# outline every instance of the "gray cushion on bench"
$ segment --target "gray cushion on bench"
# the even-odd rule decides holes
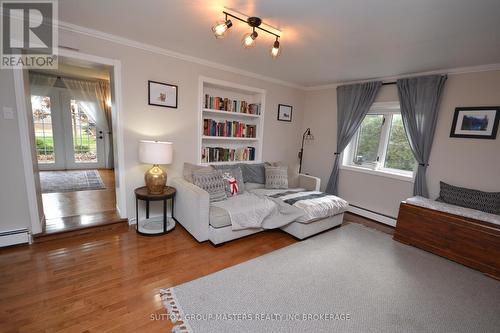
[[[422,197],[416,196],[406,200],[406,203],[409,204],[434,210],[464,217],[495,224],[500,225],[500,215],[486,213],[478,210],[467,208],[436,201]]]
[[[487,192],[455,186],[440,181],[440,195],[437,201],[472,209],[478,210],[492,214],[500,214],[500,192]]]

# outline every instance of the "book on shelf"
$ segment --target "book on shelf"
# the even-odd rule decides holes
[[[235,121],[227,121],[229,120],[218,122],[211,119],[203,119],[203,136],[225,137],[246,138],[256,138],[257,130],[256,125],[246,124],[241,122]]]
[[[255,151],[255,147],[230,148],[216,147],[204,147],[201,152],[202,156],[201,161],[202,163],[223,162],[253,161],[254,161],[256,156]]]
[[[261,103],[249,103],[245,101],[236,100],[232,100],[228,98],[220,97],[215,97],[205,94],[204,107],[205,109],[209,109],[229,112],[242,113],[256,115],[261,115]]]

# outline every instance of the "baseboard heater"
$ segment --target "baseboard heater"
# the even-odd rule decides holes
[[[29,243],[30,238],[29,234],[28,229],[24,228],[26,229],[20,229],[0,232],[0,247],[2,247],[19,244]]]
[[[360,207],[353,205],[349,205],[348,210],[348,211],[361,216],[374,220],[381,223],[389,225],[395,227],[397,219],[393,217],[383,214],[370,210]]]

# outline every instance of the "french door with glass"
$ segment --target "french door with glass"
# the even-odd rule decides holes
[[[101,168],[105,167],[104,137],[103,130],[98,127],[92,118],[91,103],[80,100],[71,95],[67,89],[53,88],[49,92],[37,93],[36,88],[32,92],[31,99],[38,165],[41,170],[86,169]]]

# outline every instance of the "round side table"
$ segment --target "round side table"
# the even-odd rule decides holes
[[[149,194],[146,186],[134,189],[136,201],[136,232],[141,235],[148,236],[157,236],[166,234],[175,228],[175,224],[177,221],[174,216],[174,198],[176,193],[176,189],[167,185],[161,194]],[[145,229],[144,226],[148,223],[158,222],[159,220],[150,219],[153,221],[148,221],[150,212],[150,201],[163,201],[163,229]],[[138,201],[140,200],[145,201],[146,207],[146,219],[143,224],[141,227],[141,222],[139,219],[139,208]],[[173,222],[169,223],[167,215],[167,201],[172,200],[172,218]]]

